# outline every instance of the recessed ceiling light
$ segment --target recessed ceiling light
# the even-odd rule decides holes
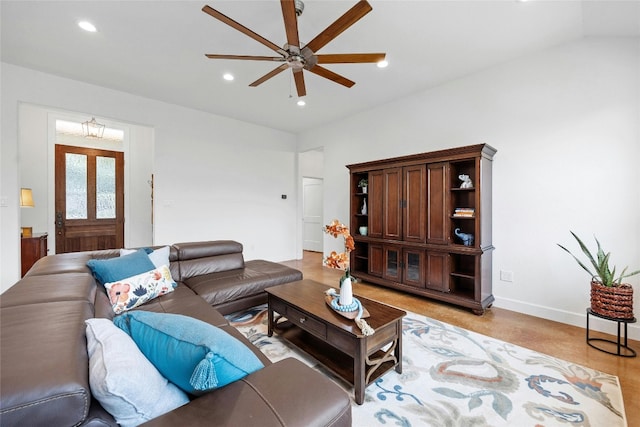
[[[90,32],[97,32],[97,28],[91,23],[87,21],[82,21],[78,23],[78,26],[84,30]]]
[[[303,100],[301,99],[297,101],[297,105],[301,107],[305,106],[306,104],[307,103]]]
[[[388,61],[384,60],[377,62],[377,67],[380,68],[384,68],[388,66]]]
[[[232,81],[234,80],[234,76],[233,75],[229,73],[225,73],[223,76],[223,80],[224,79],[228,81]]]

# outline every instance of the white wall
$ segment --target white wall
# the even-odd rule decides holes
[[[295,157],[296,139],[293,134],[213,115],[31,70],[1,63],[1,145],[0,199],[8,206],[0,208],[0,290],[5,290],[19,278],[20,214],[19,210],[20,164],[29,160],[19,157],[18,103],[29,103],[61,110],[72,111],[150,127],[154,132],[155,216],[154,245],[198,240],[233,239],[245,244],[245,259],[261,258],[278,261],[296,258],[297,161]],[[288,194],[287,200],[281,199],[281,194]]]
[[[487,143],[498,149],[493,166],[493,268],[495,305],[584,327],[585,308],[589,306],[589,278],[568,255],[556,247],[558,242],[577,248],[571,240],[569,229],[592,241],[594,233],[619,267],[640,268],[640,42],[638,38],[614,39],[597,38],[560,46],[507,63],[300,135],[299,150],[324,146],[325,162],[325,195],[325,217],[347,220],[349,207],[347,164],[470,144]],[[635,314],[640,313],[640,275],[627,280],[635,287]],[[500,282],[500,269],[514,272],[514,283]],[[596,328],[613,332],[613,322],[596,322]],[[640,340],[640,327],[634,325],[629,328],[629,337]],[[325,252],[335,249],[333,239],[325,238]]]

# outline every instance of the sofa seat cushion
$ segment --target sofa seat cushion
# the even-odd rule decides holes
[[[253,296],[264,294],[264,290],[268,287],[302,279],[302,272],[277,263],[261,260],[253,260],[245,263],[245,268],[219,272],[197,276],[185,279],[183,282],[214,307],[220,304],[227,303]]]
[[[264,367],[250,348],[243,342],[236,339],[221,329],[188,316],[175,314],[135,311],[125,313],[115,318],[114,323],[132,337],[142,352],[166,378],[188,393],[194,394],[222,387]]]
[[[84,321],[94,316],[91,304],[83,301],[65,301],[0,308],[0,336],[2,384],[0,391],[0,417],[3,425],[47,425],[51,426],[76,425],[85,420],[91,401]]]
[[[187,314],[192,317],[218,327],[229,325],[228,322],[223,315],[219,313],[215,310],[211,310],[211,306],[199,296],[194,293],[189,287],[179,282],[174,292],[164,295],[141,306],[135,309],[138,310],[160,313]]]
[[[212,393],[207,394],[192,400],[188,406],[182,407],[148,422],[145,426],[201,425],[207,420],[215,420],[215,425],[222,427],[250,426],[273,427],[301,427],[338,426],[351,425],[351,401],[346,392],[339,388],[330,379],[295,359],[290,358],[282,360]]]
[[[47,302],[78,300],[93,303],[96,293],[97,286],[94,279],[90,274],[86,273],[69,273],[52,276],[39,276],[37,275],[27,276],[22,279],[19,286],[14,286],[5,291],[0,298],[0,306],[5,307]]]

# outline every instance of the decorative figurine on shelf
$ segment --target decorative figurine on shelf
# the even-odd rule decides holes
[[[457,177],[462,181],[460,188],[466,189],[471,188],[473,188],[473,183],[469,175],[465,174],[461,174]]]
[[[363,205],[361,209],[361,214],[363,215],[367,215],[367,204],[366,197],[363,201]]]
[[[364,178],[360,180],[358,184],[358,187],[361,188],[361,192],[364,194],[367,194],[368,180],[369,179]]]
[[[462,243],[466,246],[473,246],[474,240],[474,235],[469,233],[464,233],[460,231],[460,228],[455,228],[454,232],[457,237],[462,240]]]

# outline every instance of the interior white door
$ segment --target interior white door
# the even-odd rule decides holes
[[[311,178],[303,177],[303,250],[323,252],[323,220],[322,216],[323,204],[323,179],[319,178]]]

